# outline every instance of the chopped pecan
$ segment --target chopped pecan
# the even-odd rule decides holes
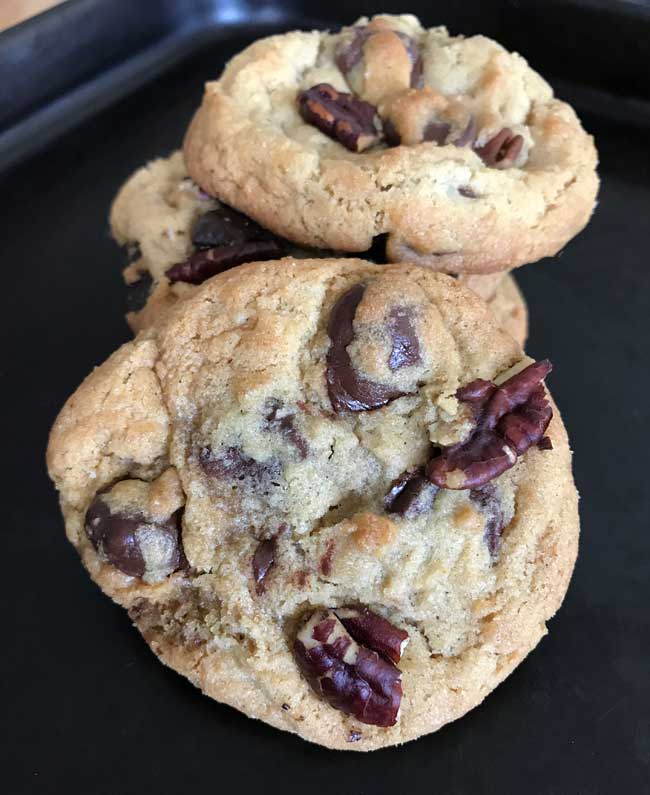
[[[266,585],[266,579],[271,569],[275,564],[275,559],[277,548],[277,543],[275,537],[261,541],[258,545],[253,556],[252,563],[253,572],[257,594],[260,595],[264,593]]]
[[[508,128],[504,128],[482,146],[475,149],[477,153],[487,165],[492,166],[505,168],[510,166],[515,162],[523,147],[524,141],[522,135],[516,135]]]
[[[388,727],[395,725],[402,696],[401,673],[395,665],[377,652],[355,642],[352,634],[332,610],[317,610],[299,631],[294,643],[294,655],[301,671],[315,692],[333,707],[367,724]]]
[[[384,505],[387,512],[399,514],[407,519],[412,519],[430,510],[432,507],[439,489],[424,476],[424,468],[420,467],[403,473],[397,479],[393,481],[384,499]]]
[[[360,375],[353,367],[347,349],[354,337],[353,322],[357,307],[362,299],[365,289],[364,284],[357,284],[345,293],[337,302],[332,310],[328,327],[328,332],[331,342],[327,355],[327,369],[326,373],[329,397],[335,411],[363,411],[378,408],[405,394],[403,391],[373,381]]]
[[[541,441],[552,417],[552,410],[546,398],[543,381],[552,369],[551,363],[545,360],[531,365],[499,386],[479,378],[457,391],[457,398],[473,406],[475,423],[469,438],[457,444],[442,449],[441,454],[428,463],[426,473],[428,478],[441,488],[474,489],[484,485],[514,465],[519,456]]]
[[[352,152],[363,152],[380,140],[380,124],[375,107],[369,103],[356,98],[351,94],[337,91],[332,85],[321,83],[298,94],[298,105],[301,116],[308,123],[316,127],[331,138],[339,142]]]

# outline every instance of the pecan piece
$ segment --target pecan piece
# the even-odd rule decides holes
[[[400,515],[407,519],[412,519],[430,510],[440,489],[424,476],[424,467],[416,469],[404,472],[397,479],[393,481],[384,499],[384,505],[387,512]]]
[[[375,651],[358,644],[333,611],[329,610],[317,610],[298,632],[294,644],[294,655],[299,668],[315,692],[334,708],[352,716],[366,724],[388,727],[395,725],[402,696],[401,673],[395,665]]]
[[[487,165],[495,167],[509,167],[515,162],[523,147],[524,140],[521,135],[516,135],[508,128],[504,128],[482,146],[475,149],[477,153]]]
[[[386,619],[364,607],[345,607],[335,609],[335,613],[341,622],[356,641],[387,658],[397,665],[409,641],[409,636],[406,631],[398,628]]]
[[[356,98],[351,94],[338,91],[328,83],[320,83],[300,93],[298,97],[299,112],[304,120],[315,127],[353,152],[363,152],[380,140],[380,124],[375,107],[369,103]]]
[[[475,417],[475,426],[468,439],[449,447],[443,448],[440,454],[428,463],[426,471],[427,477],[441,488],[474,489],[484,485],[514,465],[518,457],[542,440],[552,417],[552,410],[547,400],[542,382],[551,371],[552,367],[548,359],[532,364],[499,386],[479,378],[457,391],[457,398],[472,405]]]
[[[328,327],[328,332],[331,342],[327,355],[327,368],[326,375],[330,400],[335,411],[363,411],[378,408],[405,394],[400,390],[373,381],[359,374],[352,365],[347,349],[354,337],[353,322],[357,307],[361,301],[365,290],[365,285],[357,284],[342,296],[333,307]]]

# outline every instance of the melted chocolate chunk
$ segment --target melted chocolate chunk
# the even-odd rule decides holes
[[[397,514],[407,519],[412,519],[432,509],[439,488],[428,480],[424,475],[424,467],[402,473],[397,479],[393,481],[384,499],[384,505],[387,512]]]
[[[304,120],[315,127],[353,152],[362,152],[379,141],[380,123],[374,106],[356,98],[351,94],[337,91],[332,85],[322,83],[298,94],[299,112]]]
[[[485,144],[481,147],[474,149],[477,153],[486,164],[490,166],[500,166],[504,167],[512,165],[520,153],[523,147],[524,140],[521,135],[514,135],[509,128],[504,128]]]
[[[486,519],[484,538],[492,559],[496,558],[500,550],[502,533],[505,525],[505,520],[496,488],[492,484],[488,484],[479,489],[470,490],[470,498],[479,509]]]
[[[392,340],[392,347],[388,362],[389,370],[395,370],[421,363],[419,340],[411,321],[410,311],[405,307],[396,307],[391,310],[389,317],[389,327]]]
[[[179,519],[177,513],[162,521],[153,521],[142,514],[134,513],[112,512],[100,493],[95,497],[85,516],[85,532],[97,552],[105,557],[114,566],[127,575],[141,578],[146,574],[147,564],[144,552],[145,546],[150,542],[156,546],[158,557],[163,550],[163,559],[155,561],[156,566],[172,572],[179,568],[182,557],[178,537],[178,527]]]
[[[225,205],[222,205],[216,209],[203,214],[196,221],[193,227],[191,236],[192,242],[197,249],[202,250],[218,247],[229,246],[239,246],[250,241],[273,240],[278,240],[273,234],[245,215]]]
[[[200,284],[209,278],[233,267],[249,262],[260,261],[279,258],[283,255],[284,251],[281,244],[275,239],[250,241],[235,245],[228,245],[199,251],[190,256],[186,261],[175,264],[165,272],[171,283],[182,282],[193,284]]]
[[[275,564],[275,558],[277,551],[277,543],[274,537],[260,542],[253,556],[252,563],[253,573],[257,594],[261,595],[265,592],[266,584],[266,579],[270,571]]]
[[[295,447],[301,459],[305,459],[309,452],[309,446],[306,440],[295,426],[293,414],[282,414],[282,408],[281,403],[277,400],[271,397],[266,404],[266,409],[267,413],[265,417],[266,427],[270,430],[278,433],[284,437],[289,443]]]
[[[153,280],[151,276],[148,272],[143,272],[138,280],[132,283],[127,286],[127,308],[129,312],[136,312],[141,310],[145,305],[149,296],[153,284]]]
[[[353,368],[347,347],[352,341],[354,335],[353,322],[357,307],[361,301],[365,290],[365,285],[357,284],[342,296],[333,307],[328,327],[328,332],[331,342],[327,357],[327,370],[326,375],[330,400],[335,411],[364,411],[378,408],[405,394],[400,390],[374,382],[362,376]]]
[[[260,482],[279,478],[281,474],[281,465],[275,458],[260,462],[244,454],[241,448],[232,446],[221,450],[217,456],[209,447],[202,448],[199,454],[199,463],[204,472],[210,477],[220,480],[237,480],[242,481],[248,479]]]
[[[518,457],[542,440],[552,417],[552,409],[548,403],[542,383],[553,367],[547,359],[531,365],[499,386],[479,378],[457,391],[458,400],[470,403],[474,411],[475,427],[467,440],[443,449],[439,456],[429,462],[426,472],[429,479],[441,488],[474,489],[484,485],[514,465]]]
[[[353,29],[354,35],[346,46],[338,48],[335,59],[338,67],[345,76],[363,59],[363,49],[365,42],[379,31],[365,26],[360,26]],[[416,41],[408,35],[398,31],[392,31],[398,36],[409,56],[412,66],[410,84],[413,89],[422,87],[423,64],[419,48]]]

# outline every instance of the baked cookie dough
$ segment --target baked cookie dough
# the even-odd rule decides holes
[[[66,403],[51,432],[47,466],[59,492],[67,535],[94,581],[126,610],[156,655],[211,696],[269,724],[330,748],[368,750],[401,743],[435,730],[477,705],[537,645],[565,594],[577,552],[579,521],[567,434],[543,384],[551,365],[529,360],[476,295],[454,279],[416,266],[378,265],[352,259],[284,260],[243,265],[210,279],[97,368]]]
[[[257,41],[232,59],[218,81],[206,83],[203,100],[187,132],[184,149],[189,173],[199,186],[279,235],[309,246],[355,252],[367,251],[377,236],[387,235],[390,261],[416,261],[447,273],[504,271],[555,254],[586,225],[594,207],[598,185],[596,148],[570,106],[554,97],[551,87],[522,58],[483,36],[451,36],[443,26],[425,30],[413,15],[364,17],[339,33],[295,31]]]

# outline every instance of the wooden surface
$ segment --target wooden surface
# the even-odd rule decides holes
[[[64,0],[0,0],[0,30],[3,30],[44,11],[62,2]]]

